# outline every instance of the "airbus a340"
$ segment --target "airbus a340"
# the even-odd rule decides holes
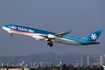
[[[100,42],[96,41],[102,32],[103,30],[102,29],[98,29],[86,37],[82,38],[79,38],[66,35],[67,34],[68,34],[72,31],[70,30],[66,32],[60,33],[55,33],[42,30],[31,28],[18,25],[9,24],[1,27],[9,33],[11,33],[10,37],[11,35],[11,38],[13,33],[16,34],[27,36],[35,38],[37,40],[46,41],[49,46],[52,47],[53,46],[53,42],[57,43],[61,43],[71,45],[87,45],[96,44],[100,44],[98,43]]]

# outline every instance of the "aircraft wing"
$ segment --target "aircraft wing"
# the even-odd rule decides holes
[[[70,29],[69,31],[61,33],[54,34],[42,35],[43,37],[47,38],[51,38],[55,39],[63,36],[64,35],[68,34],[72,31]]]
[[[54,35],[58,37],[62,37],[62,36],[70,33],[72,31],[70,30],[68,31],[63,33],[59,33],[55,34]]]

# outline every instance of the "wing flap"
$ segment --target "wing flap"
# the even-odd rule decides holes
[[[41,36],[45,37],[47,39],[56,39],[62,37],[62,36],[70,33],[71,31],[70,29],[69,31],[61,33],[54,34],[42,35]],[[49,37],[52,36],[51,38]]]

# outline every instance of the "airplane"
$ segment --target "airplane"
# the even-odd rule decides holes
[[[27,36],[34,38],[37,40],[44,41],[46,41],[49,46],[52,47],[53,46],[53,42],[58,43],[66,44],[71,45],[89,45],[94,44],[98,44],[101,42],[96,41],[102,32],[103,30],[102,29],[98,29],[89,35],[83,38],[79,38],[66,35],[67,34],[68,34],[72,31],[70,30],[66,32],[60,33],[56,33],[42,30],[31,28],[23,26],[11,24],[6,25],[1,27],[9,33],[11,33],[10,36],[12,37],[13,32],[15,34],[17,34]]]

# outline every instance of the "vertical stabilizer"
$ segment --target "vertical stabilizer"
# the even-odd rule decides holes
[[[96,41],[102,32],[103,30],[102,29],[98,29],[86,37],[82,39],[85,39],[89,41]]]

